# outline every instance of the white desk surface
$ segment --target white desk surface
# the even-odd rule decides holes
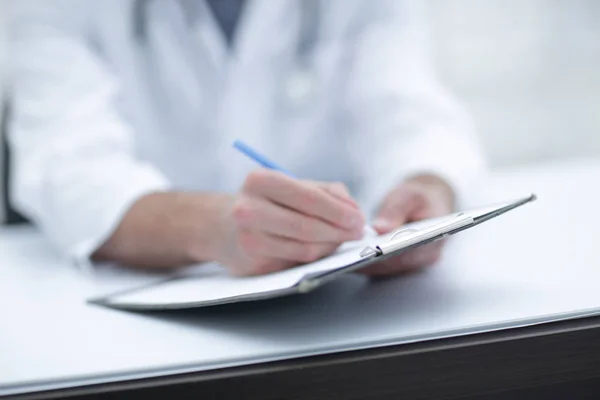
[[[298,295],[273,301],[211,309],[141,314],[112,310],[86,304],[84,300],[87,296],[163,277],[107,270],[94,278],[82,276],[64,263],[38,233],[27,227],[0,229],[0,395],[209,369],[347,350],[396,344],[539,323],[594,314],[600,309],[600,254],[596,230],[600,225],[600,160],[582,160],[496,173],[489,186],[477,200],[478,204],[505,200],[532,192],[538,194],[537,201],[451,238],[443,262],[422,274],[370,283],[362,276],[350,275],[307,295]]]

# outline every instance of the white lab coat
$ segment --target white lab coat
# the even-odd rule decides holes
[[[9,137],[14,157],[12,199],[15,206],[33,220],[70,257],[83,261],[107,238],[136,198],[157,190],[237,191],[247,173],[258,167],[231,147],[233,139],[242,139],[302,178],[345,182],[370,216],[385,193],[406,176],[422,172],[435,172],[448,180],[462,199],[486,165],[466,114],[434,79],[420,0],[322,0],[320,35],[313,49],[313,70],[318,82],[308,102],[291,102],[285,87],[294,70],[295,44],[299,30],[299,0],[250,0],[240,20],[234,48],[230,53],[216,21],[201,1],[199,17],[190,21],[179,0],[148,0],[144,40],[135,35],[134,0],[20,0],[11,2],[9,33],[10,76],[13,111]]]

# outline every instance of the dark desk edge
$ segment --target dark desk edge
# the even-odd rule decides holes
[[[490,393],[583,381],[594,383],[594,396],[600,397],[600,316],[474,335],[365,350],[354,351],[232,368],[120,382],[5,397],[9,399],[112,399],[125,397],[129,399],[167,397],[171,400],[182,398],[237,398],[252,399],[391,398],[453,398],[486,394],[487,399]]]

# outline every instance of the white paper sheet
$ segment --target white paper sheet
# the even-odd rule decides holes
[[[112,301],[125,304],[136,304],[142,306],[162,306],[204,303],[222,299],[243,297],[258,293],[266,293],[293,288],[305,275],[312,273],[333,270],[353,263],[361,259],[359,253],[364,246],[381,240],[384,236],[346,243],[331,256],[299,267],[266,275],[246,277],[233,277],[215,263],[194,269],[194,274],[171,280],[136,291],[126,292],[122,294],[111,296]]]

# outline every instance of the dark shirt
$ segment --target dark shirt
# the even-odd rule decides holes
[[[228,43],[231,44],[241,13],[245,0],[207,0],[207,2],[224,33]]]

